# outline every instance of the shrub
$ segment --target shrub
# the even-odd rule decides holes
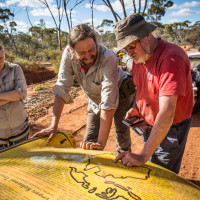
[[[45,62],[49,60],[49,57],[47,51],[44,50],[44,51],[37,52],[35,56],[34,55],[34,60],[40,61],[44,61]]]
[[[45,66],[41,64],[37,63],[34,61],[31,62],[21,58],[16,57],[13,61],[13,63],[17,64],[21,66],[23,71],[25,72],[36,71],[45,69]]]
[[[49,81],[45,82],[44,84],[48,86],[50,83]]]
[[[35,92],[36,91],[45,90],[49,87],[48,86],[42,85],[38,85],[34,87]]]
[[[61,58],[62,56],[62,52],[61,52],[57,50],[51,50],[53,51],[49,52],[50,59],[52,66],[53,64],[54,71],[57,75],[58,74],[60,65]]]
[[[12,54],[13,53],[9,51],[5,51],[5,54],[6,60],[12,63],[13,63],[13,61],[15,58],[16,57]]]
[[[28,69],[30,65],[31,67],[31,62],[18,57],[16,57],[13,61],[13,63],[17,64],[21,66],[24,72],[29,71]]]

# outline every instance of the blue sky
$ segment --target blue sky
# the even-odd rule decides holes
[[[38,25],[41,18],[45,21],[46,27],[55,27],[54,23],[47,8],[38,0],[0,0],[0,7],[6,8],[10,8],[12,12],[14,12],[15,16],[14,20],[16,21],[17,25],[17,30],[19,31],[28,32],[28,28],[30,28],[30,24],[27,17],[25,6],[27,7],[31,21],[33,25]],[[165,15],[160,22],[164,24],[167,24],[175,22],[182,22],[188,19],[192,23],[200,20],[200,1],[188,0],[172,0],[174,3],[173,7],[167,10]],[[78,24],[87,22],[91,22],[90,0],[85,0],[85,1],[73,9],[72,15],[73,25],[74,26]],[[103,19],[107,19],[115,21],[110,10],[105,6],[103,4],[101,0],[95,0],[94,7],[94,26],[100,25]],[[123,18],[121,6],[118,0],[111,0],[114,10]],[[56,7],[56,0],[47,0],[48,4],[49,4],[57,21],[58,13]],[[133,12],[132,0],[124,0],[128,16]],[[65,14],[62,22],[62,31],[68,31]],[[77,0],[70,0],[68,7],[68,9],[72,8]],[[150,7],[151,1],[148,1],[148,7]],[[143,0],[142,6],[144,2]]]

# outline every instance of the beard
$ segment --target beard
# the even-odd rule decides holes
[[[84,58],[79,61],[84,65],[84,66],[89,67],[93,66],[96,60],[96,56],[92,55],[90,59],[88,59]]]
[[[130,56],[134,59],[133,60],[136,64],[143,63],[147,62],[151,57],[153,55],[145,53],[143,56],[141,56],[137,54],[132,55]]]
[[[133,53],[131,56],[133,59],[133,60],[136,64],[148,62],[147,61],[151,58],[152,54],[150,54],[146,53],[146,52],[150,52],[150,46],[147,46],[145,50],[147,51],[145,52],[144,49],[142,54]]]

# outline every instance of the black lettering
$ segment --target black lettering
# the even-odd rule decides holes
[[[11,179],[10,181],[16,184],[21,188],[24,188],[27,192],[31,190],[31,188],[27,186],[22,183],[18,182],[17,180]]]
[[[90,193],[94,193],[97,189],[97,187],[93,187],[93,188],[87,191]]]

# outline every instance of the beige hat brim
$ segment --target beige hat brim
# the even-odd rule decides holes
[[[148,34],[152,32],[156,29],[156,25],[155,27],[154,25],[149,23],[145,23],[145,24],[141,26],[138,30],[131,33],[130,35],[126,36],[123,38],[117,41],[117,51],[119,51],[126,47],[128,45],[132,42],[136,40],[141,39],[148,35]]]

